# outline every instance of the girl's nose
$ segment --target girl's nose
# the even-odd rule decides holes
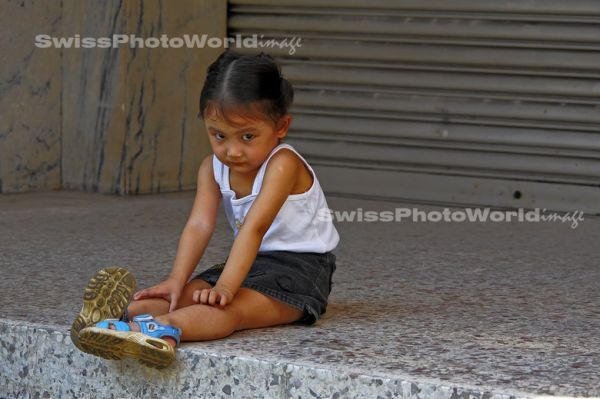
[[[234,160],[240,158],[242,154],[241,150],[236,146],[230,146],[227,151],[227,157]]]

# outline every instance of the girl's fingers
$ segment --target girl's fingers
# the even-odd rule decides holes
[[[218,293],[212,290],[210,292],[209,299],[209,303],[210,305],[214,305],[217,300],[218,296]]]
[[[223,305],[227,304],[227,298],[219,294],[218,292],[211,289],[203,289],[194,291],[192,301],[203,304],[208,304],[213,306],[216,305]]]
[[[150,287],[152,288],[147,288],[140,291],[135,294],[134,295],[133,299],[138,300],[148,298],[153,298],[157,297],[162,298],[169,300],[169,294],[164,293],[160,290],[155,287]]]
[[[155,291],[153,288],[149,288],[143,290],[138,297],[138,299],[142,299],[151,297],[155,296]]]
[[[225,306],[228,302],[228,299],[226,295],[221,295],[218,291],[210,289],[204,289],[200,290],[195,290],[192,295],[192,300],[196,303]],[[139,291],[133,295],[133,299],[136,300],[155,297],[163,298],[170,302],[170,307],[169,311],[173,311],[177,304],[179,298],[176,298],[170,294],[161,292],[154,287]]]
[[[200,301],[200,297],[201,291],[199,290],[195,290],[192,297],[193,301],[197,303]]]
[[[177,309],[176,308],[178,303],[178,298],[176,295],[172,295],[170,299],[170,303],[169,312],[172,312]]]
[[[204,304],[208,303],[208,296],[210,292],[210,289],[203,289],[200,296],[200,301],[203,305]]]

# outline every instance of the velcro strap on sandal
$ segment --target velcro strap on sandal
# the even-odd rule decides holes
[[[148,314],[143,314],[133,318],[133,322],[136,322],[140,327],[141,332],[152,337],[156,338],[160,338],[169,337],[175,340],[178,346],[180,342],[180,337],[182,333],[181,329],[173,326],[167,325],[162,324],[157,322],[152,315]]]
[[[95,324],[95,327],[110,329],[111,324],[115,329],[117,331],[131,331],[130,327],[129,327],[128,323],[123,322],[116,319],[106,319],[104,320],[99,322]]]

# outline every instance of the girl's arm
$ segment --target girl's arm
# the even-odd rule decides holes
[[[219,187],[214,178],[212,159],[212,155],[209,155],[203,160],[199,169],[197,183],[197,192],[190,216],[183,230],[180,240],[170,277],[180,282],[182,285],[185,284],[196,267],[204,252],[210,240],[215,229],[217,213],[221,199],[221,195]]]
[[[210,293],[204,294],[201,302],[205,303],[225,305],[231,302],[249,271],[256,257],[263,238],[295,185],[299,174],[299,169],[302,165],[300,159],[290,150],[280,150],[272,157],[267,166],[260,192],[249,210],[234,242],[224,269],[214,288]]]

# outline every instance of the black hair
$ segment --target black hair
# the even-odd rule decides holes
[[[215,111],[226,120],[231,121],[228,117],[230,113],[242,116],[255,116],[257,111],[268,117],[275,123],[286,114],[293,101],[293,89],[289,81],[282,76],[280,67],[271,56],[262,52],[257,55],[242,55],[231,50],[226,50],[207,68],[207,76],[201,94],[199,104],[199,118],[205,118],[206,112]]]

